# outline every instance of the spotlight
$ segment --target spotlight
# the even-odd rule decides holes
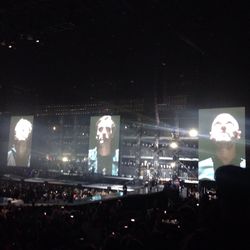
[[[68,157],[64,156],[63,158],[62,156],[62,161],[64,162],[68,162],[69,161]]]
[[[179,148],[178,147],[178,143],[176,141],[172,141],[169,146],[173,149]]]
[[[190,129],[189,133],[190,137],[196,137],[198,135],[198,131],[195,129]]]
[[[176,165],[176,163],[175,162],[171,162],[170,164],[173,169]]]

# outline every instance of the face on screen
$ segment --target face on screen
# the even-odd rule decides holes
[[[239,129],[239,125],[237,121],[231,114],[226,113],[222,113],[218,115],[217,115],[212,124],[211,129],[210,135],[210,139],[219,142],[228,142],[232,141],[236,139],[240,139],[241,132]]]
[[[25,117],[12,117],[11,120],[10,129],[9,142],[9,146],[7,160],[7,166],[30,166],[31,150],[32,131],[33,127],[33,118],[32,116],[29,116]]]
[[[100,117],[91,117],[90,126],[90,142],[88,155],[88,159],[89,171],[106,175],[118,175],[119,150],[119,130],[120,116],[115,116],[105,115]]]
[[[26,119],[21,118],[17,123],[15,127],[15,138],[19,141],[23,141],[27,140],[27,139],[31,133],[32,129],[32,125],[31,122]]]
[[[203,179],[214,180],[215,171],[221,166],[226,165],[232,165],[246,168],[245,151],[245,141],[244,137],[245,131],[245,111],[244,107],[231,107],[233,108],[205,109],[199,111],[199,131],[200,135],[199,142],[199,179]]]
[[[96,139],[97,139],[100,144],[102,144],[106,142],[110,142],[113,137],[114,130],[115,128],[115,124],[111,117],[112,116],[103,116],[98,120],[96,125],[97,129]]]

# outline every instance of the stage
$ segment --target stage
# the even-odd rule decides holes
[[[79,176],[71,176],[65,177],[61,176],[60,179],[56,178],[46,178],[34,177],[24,178],[16,175],[10,174],[5,174],[1,177],[1,181],[11,183],[16,183],[17,186],[21,183],[26,184],[31,184],[32,187],[35,187],[32,184],[41,184],[49,186],[56,186],[67,189],[68,188],[90,192],[94,195],[89,196],[79,199],[74,199],[73,202],[70,202],[58,199],[47,201],[42,201],[36,202],[36,205],[79,205],[94,202],[111,199],[115,199],[124,197],[124,185],[126,185],[127,192],[126,195],[135,195],[146,194],[152,192],[160,191],[164,188],[161,184],[157,188],[149,189],[149,186],[141,181],[130,178],[107,176],[109,177],[92,176],[92,178],[86,178],[86,176],[81,179]],[[9,202],[18,205],[31,205],[31,203],[26,203],[19,200],[14,199],[7,197],[1,197],[0,205],[5,205]]]

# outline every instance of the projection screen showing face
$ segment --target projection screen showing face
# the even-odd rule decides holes
[[[244,168],[246,167],[245,150],[245,107],[234,107],[230,108],[204,109],[199,109],[199,132],[200,136],[199,141],[199,157],[198,180],[209,180],[214,181],[214,174],[217,168],[224,165],[235,165]]]
[[[10,124],[9,141],[9,145],[7,159],[7,166],[19,166],[28,167],[30,166],[31,150],[32,137],[33,123],[33,116],[13,116],[12,115]]]
[[[119,140],[120,120],[120,116],[115,116],[105,115],[103,116],[97,116],[91,117],[90,126],[89,146],[88,159],[88,167],[89,171],[93,173],[97,173],[105,175],[111,175],[118,176],[119,154]]]

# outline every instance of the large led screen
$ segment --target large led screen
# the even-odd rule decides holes
[[[88,155],[88,166],[90,172],[97,173],[104,175],[111,175],[118,176],[119,156],[119,140],[120,120],[120,116],[115,116],[105,115],[103,116],[97,116],[91,117],[90,124],[89,150]]]
[[[202,109],[199,110],[199,157],[198,180],[208,180],[215,181],[214,175],[217,168],[224,165],[235,165],[244,168],[246,167],[245,150],[245,107],[234,107],[230,108]]]
[[[19,166],[28,167],[30,166],[31,150],[32,137],[33,125],[33,116],[12,116],[11,119],[10,123],[9,140],[9,144],[7,158],[7,166]]]

